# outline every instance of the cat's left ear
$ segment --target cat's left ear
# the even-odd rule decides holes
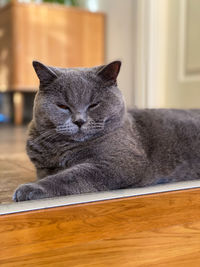
[[[120,69],[121,65],[121,61],[114,61],[112,62],[107,65],[106,65],[103,67],[97,72],[98,76],[100,76],[103,80],[107,81],[111,81],[116,82],[118,74],[119,74]]]
[[[36,73],[40,81],[40,84],[45,87],[46,86],[50,84],[51,82],[57,78],[57,74],[49,67],[43,64],[38,61],[33,61],[32,63]]]

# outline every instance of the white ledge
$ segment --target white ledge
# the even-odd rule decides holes
[[[196,188],[200,188],[200,180],[194,180],[192,181],[180,182],[176,183],[166,184],[147,187],[139,188],[123,189],[103,192],[75,195],[45,199],[30,201],[20,202],[9,204],[4,204],[0,205],[0,215],[10,214],[14,213],[44,209],[58,207],[71,205],[85,203],[122,198],[159,193],[166,192]]]

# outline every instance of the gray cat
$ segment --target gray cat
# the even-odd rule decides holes
[[[34,60],[33,65],[40,81],[40,88],[36,96],[34,106],[33,119],[30,124],[27,145],[27,152],[37,171],[38,180],[34,183],[25,184],[18,187],[13,197],[14,201],[21,201],[51,197],[135,187],[147,186],[162,183],[196,179],[200,178],[200,110],[168,110],[162,109],[142,110],[136,109],[127,111],[125,107],[123,97],[117,86],[117,78],[122,62],[116,61],[107,65],[91,68],[76,68],[65,69],[46,66]]]

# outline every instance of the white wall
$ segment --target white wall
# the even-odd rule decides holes
[[[106,54],[105,59],[107,63],[113,60],[119,59],[122,60],[122,66],[118,81],[119,87],[123,93],[128,107],[133,106],[134,100],[134,77],[135,73],[134,69],[136,48],[135,41],[136,18],[137,0],[89,0],[87,1],[81,1],[84,5],[87,4],[94,11],[100,11],[106,13],[106,23],[105,50]]]

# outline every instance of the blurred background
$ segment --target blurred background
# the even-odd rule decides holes
[[[0,125],[11,123],[18,125],[25,124],[31,120],[34,95],[38,87],[38,81],[32,67],[32,60],[38,60],[50,65],[65,67],[89,66],[100,65],[118,59],[122,60],[122,67],[119,78],[119,86],[123,93],[128,107],[151,108],[200,108],[200,15],[200,0],[194,0],[54,0],[0,0]]]

